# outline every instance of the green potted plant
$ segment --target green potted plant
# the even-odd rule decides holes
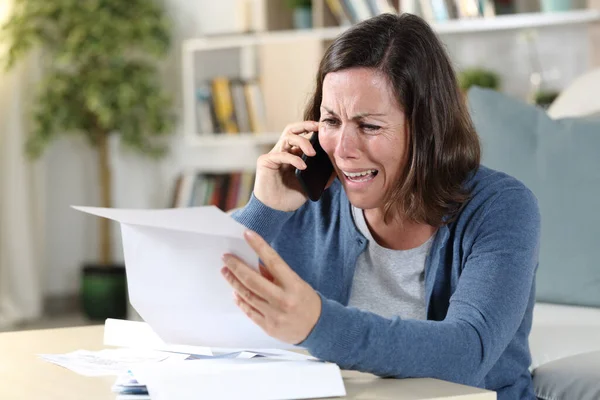
[[[286,0],[287,7],[292,10],[293,14],[293,21],[295,29],[308,29],[312,28],[312,0]]]
[[[501,80],[498,74],[490,70],[482,68],[468,68],[460,71],[458,75],[460,88],[465,94],[471,86],[477,86],[485,88],[489,88],[495,90],[499,90]]]
[[[171,109],[171,100],[161,87],[156,62],[166,55],[170,46],[170,24],[158,2],[150,0],[100,0],[90,1],[68,0],[15,0],[14,11],[7,23],[0,28],[0,34],[7,43],[8,49],[5,65],[8,70],[36,49],[42,66],[43,75],[32,110],[32,124],[25,151],[32,158],[39,158],[51,141],[62,134],[76,134],[84,136],[92,147],[96,149],[99,174],[100,207],[112,207],[110,159],[108,140],[111,135],[118,135],[123,146],[148,156],[159,157],[167,150],[161,138],[172,132],[174,118]],[[87,316],[95,320],[109,317],[124,318],[127,312],[127,291],[125,271],[123,265],[115,265],[111,245],[110,220],[99,219],[99,259],[97,263],[85,265],[82,274],[82,305]]]
[[[554,101],[558,96],[560,94],[559,91],[553,90],[540,90],[535,92],[533,102],[537,105],[545,109],[547,109]]]

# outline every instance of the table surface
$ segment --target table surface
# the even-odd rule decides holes
[[[103,325],[81,327],[0,333],[0,399],[23,400],[39,399],[54,400],[78,400],[84,398],[88,400],[114,400],[116,395],[109,390],[116,377],[84,377],[66,369],[42,360],[35,354],[62,354],[80,349],[89,350],[103,350]],[[495,392],[465,386],[434,379],[381,379],[373,375],[351,371],[342,371],[348,399],[385,399],[408,400],[442,399],[449,400],[496,400]]]

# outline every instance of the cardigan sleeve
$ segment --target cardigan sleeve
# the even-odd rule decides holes
[[[237,210],[232,214],[232,218],[248,228],[256,232],[264,238],[269,244],[275,239],[285,224],[294,214],[294,212],[286,212],[273,209],[267,206],[259,200],[252,194],[250,199],[246,206],[241,209]]]

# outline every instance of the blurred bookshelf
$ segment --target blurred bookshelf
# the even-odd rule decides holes
[[[224,211],[228,211],[243,206],[249,200],[252,190],[254,182],[254,171],[209,172],[192,169],[184,172],[177,177],[175,184],[171,203],[171,207],[192,207],[209,205],[213,205]]]
[[[326,49],[338,35],[357,22],[384,12],[402,13],[408,12],[422,16],[439,35],[466,34],[495,31],[524,30],[564,25],[587,24],[598,29],[600,18],[600,7],[594,6],[596,0],[589,0],[588,8],[559,11],[518,12],[516,0],[311,0],[311,26],[302,28],[295,26],[293,13],[284,0],[238,0],[237,33],[223,34],[185,40],[182,46],[182,67],[185,144],[192,149],[202,148],[222,157],[231,157],[221,167],[221,173],[227,173],[227,163],[231,162],[232,173],[254,170],[257,156],[272,148],[286,125],[303,119],[302,111],[310,96],[319,63]],[[240,157],[229,156],[232,148],[243,149],[244,155]],[[205,171],[204,166],[196,165],[192,174],[200,177]],[[180,204],[198,204],[196,200],[189,202],[173,202]]]
[[[482,17],[467,19],[450,20],[446,22],[438,22],[433,24],[434,30],[441,35],[448,34],[471,33],[494,31],[527,29],[575,24],[585,24],[600,21],[600,10],[585,9],[548,13],[522,13],[510,15],[501,15],[493,17]]]

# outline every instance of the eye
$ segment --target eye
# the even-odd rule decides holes
[[[326,125],[334,127],[339,125],[339,121],[333,118],[325,118],[327,119],[323,119],[321,122],[325,123]]]
[[[376,125],[366,124],[361,124],[360,127],[363,131],[372,132],[378,131],[381,127]]]

